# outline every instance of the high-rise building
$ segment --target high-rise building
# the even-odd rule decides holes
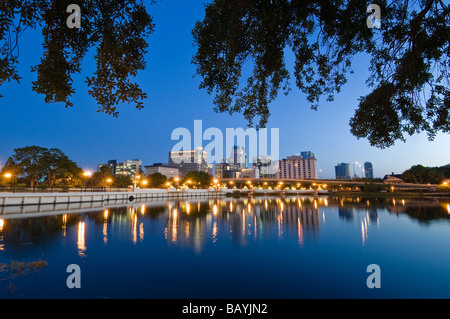
[[[253,169],[255,169],[255,176],[258,178],[275,178],[276,174],[278,170],[277,162],[272,160],[272,156],[260,155],[258,156],[253,158]]]
[[[340,163],[335,166],[336,179],[351,179],[350,163]]]
[[[174,167],[179,168],[181,175],[185,175],[191,171],[200,171],[208,173],[211,173],[210,168],[207,163],[207,152],[202,150],[204,149],[199,147],[194,150],[190,150],[174,151],[169,152],[169,165]]]
[[[373,169],[373,164],[370,162],[365,162],[364,165],[365,178],[372,179],[374,178]]]
[[[248,161],[246,152],[244,147],[241,147],[236,145],[232,148],[230,156],[227,161],[227,163],[228,163],[235,166],[239,168],[247,168],[248,164]]]
[[[289,179],[317,179],[317,160],[312,152],[307,159],[302,156],[291,156],[284,159],[278,161],[278,170],[276,174],[276,178]]]
[[[134,160],[127,160],[123,162],[117,162],[117,160],[111,160],[109,161],[105,164],[101,164],[97,165],[98,171],[100,171],[101,167],[109,167],[113,175],[126,175],[132,177],[139,175],[140,169],[141,171],[142,161],[137,159],[136,159]]]

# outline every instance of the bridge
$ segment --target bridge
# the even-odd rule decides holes
[[[339,187],[356,188],[364,189],[368,184],[385,188],[388,187],[392,190],[414,190],[419,191],[421,190],[426,191],[435,190],[440,185],[434,184],[397,183],[390,183],[378,182],[347,180],[323,179],[293,179],[271,178],[221,178],[217,180],[218,184],[225,184],[230,188],[236,187],[237,188],[242,188],[252,186],[262,187],[281,188],[289,187],[292,188],[308,188],[310,187],[314,189],[334,189]]]

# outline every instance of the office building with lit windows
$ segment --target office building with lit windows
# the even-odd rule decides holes
[[[307,158],[298,155],[290,156],[285,159],[278,161],[278,170],[276,173],[276,178],[287,179],[318,179],[317,160],[315,157],[314,153],[308,152]]]
[[[141,167],[142,165],[142,161],[137,159],[133,160],[127,160],[123,162],[117,162],[117,160],[111,160],[104,164],[100,164],[96,167],[99,172],[102,167],[108,167],[113,175],[124,175],[128,176],[133,177],[140,174]]]

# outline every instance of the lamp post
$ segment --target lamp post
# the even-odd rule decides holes
[[[85,190],[87,193],[87,180],[92,177],[93,174],[92,171],[84,171],[83,174],[84,180],[85,178],[84,182]]]
[[[11,180],[13,178],[13,174],[11,173],[7,173],[3,176],[9,180]],[[15,183],[13,179],[13,191],[15,194]]]
[[[113,180],[110,178],[108,178],[107,181],[108,185],[110,185],[110,193],[111,191],[111,187]]]

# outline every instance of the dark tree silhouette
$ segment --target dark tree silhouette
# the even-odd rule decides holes
[[[281,91],[287,94],[291,88],[289,82],[291,75],[285,63],[285,50],[291,49],[295,56],[295,63],[292,67],[296,85],[304,94],[313,109],[317,109],[323,97],[328,101],[333,101],[334,97],[346,82],[348,74],[352,72],[352,58],[362,52],[371,56],[369,86],[373,91],[366,96],[361,97],[354,116],[350,121],[351,132],[358,138],[367,138],[372,145],[382,148],[392,146],[396,140],[405,140],[404,135],[426,131],[432,140],[438,132],[450,132],[450,95],[448,70],[450,66],[450,7],[441,0],[391,1],[382,0],[375,2],[381,7],[381,28],[368,28],[366,22],[369,15],[367,8],[370,2],[358,0],[332,0],[328,1],[306,0],[215,0],[207,5],[204,19],[196,23],[193,33],[197,51],[192,60],[202,81],[199,87],[214,95],[215,110],[219,112],[242,113],[251,127],[259,119],[258,127],[266,127],[270,114],[269,105]],[[244,66],[253,66],[253,71],[245,83]]]
[[[64,102],[66,107],[74,106],[70,99],[75,92],[72,83],[72,75],[81,72],[82,61],[89,49],[96,47],[95,59],[97,68],[94,74],[86,79],[90,94],[98,104],[98,112],[103,112],[117,117],[119,103],[133,103],[137,109],[143,108],[143,101],[147,96],[137,84],[132,82],[130,78],[136,76],[138,71],[146,69],[146,62],[144,58],[148,44],[146,39],[153,31],[154,26],[142,0],[1,0],[0,5],[0,85],[7,81],[21,81],[16,67],[19,61],[19,38],[27,28],[42,27],[44,53],[38,65],[31,68],[37,75],[37,79],[33,83],[33,90],[44,95],[47,103]],[[81,9],[81,28],[68,28],[67,23],[68,16],[67,9],[70,4],[77,4]],[[154,1],[146,1],[148,5]]]

